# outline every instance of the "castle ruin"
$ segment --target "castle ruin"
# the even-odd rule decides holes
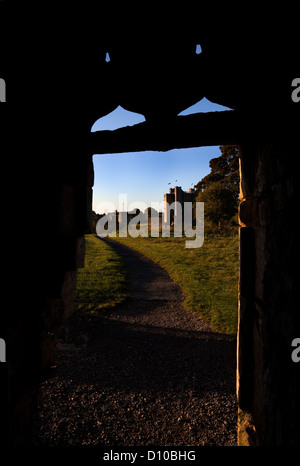
[[[182,190],[182,188],[178,186],[173,187],[175,188],[169,188],[169,193],[164,194],[164,222],[168,222],[173,223],[175,218],[178,214],[183,220],[184,216],[184,202],[194,203],[197,196],[199,192],[196,188],[189,188],[188,192]],[[181,210],[178,212],[179,205]]]

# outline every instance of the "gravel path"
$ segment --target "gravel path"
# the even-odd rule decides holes
[[[38,408],[35,439],[35,445],[53,446],[90,445],[113,446],[236,446],[237,410],[235,391],[235,363],[236,338],[215,332],[196,315],[185,309],[181,290],[160,267],[140,254],[108,239],[126,262],[130,275],[130,299],[115,309],[102,313],[101,317],[75,313],[69,321],[67,331],[58,344],[58,376],[42,385],[43,397]]]

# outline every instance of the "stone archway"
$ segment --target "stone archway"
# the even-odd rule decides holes
[[[7,420],[10,442],[15,445],[30,442],[30,419],[40,377],[51,374],[54,333],[72,306],[76,269],[82,265],[84,256],[82,238],[90,224],[93,177],[91,154],[150,146],[163,150],[176,146],[235,143],[241,145],[242,202],[240,207],[241,231],[240,325],[239,332],[238,400],[240,409],[240,442],[246,444],[275,445],[296,445],[299,437],[297,394],[299,390],[298,365],[291,360],[291,341],[299,335],[299,315],[296,296],[296,224],[292,221],[296,207],[297,188],[295,164],[292,159],[298,152],[299,105],[291,99],[291,82],[299,76],[297,56],[299,42],[298,31],[299,2],[294,1],[292,6],[274,6],[265,14],[255,5],[246,13],[224,5],[216,12],[206,3],[201,10],[201,28],[195,13],[187,8],[174,16],[174,21],[155,11],[138,25],[135,12],[118,11],[119,22],[113,11],[102,11],[100,16],[73,10],[58,15],[49,11],[33,24],[36,14],[26,4],[14,23],[22,38],[9,59],[5,57],[7,93],[11,102],[1,106],[1,130],[9,152],[3,159],[3,173],[13,178],[14,192],[2,192],[6,201],[3,213],[11,234],[3,233],[4,255],[3,263],[6,273],[5,300],[10,303],[5,312],[2,338],[6,341],[9,406]],[[91,124],[99,114],[104,115],[121,103],[128,109],[141,109],[148,121],[137,128],[120,130],[114,135],[89,135]],[[176,102],[187,104],[185,92],[199,100],[199,92],[209,99],[234,109],[230,114],[177,118],[173,111],[168,112],[171,92],[166,102],[162,97],[166,88],[170,89],[176,80]],[[169,72],[171,65],[191,72],[181,74],[180,83]],[[140,75],[139,86],[131,85],[129,76]],[[85,39],[79,33],[84,23],[89,25]],[[194,53],[185,55],[187,61],[179,59],[186,47]],[[199,42],[203,52],[197,56],[193,51]],[[172,53],[167,57],[169,43],[173,44]],[[142,30],[144,41],[135,40]],[[104,61],[108,50],[111,62]],[[200,86],[192,94],[194,83]],[[184,41],[179,32],[185,29]],[[53,23],[57,32],[53,40]],[[24,105],[24,94],[30,96]],[[78,93],[79,82],[84,92]],[[156,34],[153,40],[153,24]]]

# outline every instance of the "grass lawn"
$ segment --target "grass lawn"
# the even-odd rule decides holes
[[[239,249],[237,236],[220,236],[206,236],[202,248],[189,249],[185,248],[185,238],[141,238],[117,238],[117,240],[139,251],[165,268],[173,280],[181,286],[185,297],[185,304],[188,309],[197,313],[216,330],[229,334],[236,334],[238,314],[238,275]],[[112,307],[126,299],[127,295],[127,278],[126,269],[123,261],[112,248],[93,235],[86,235],[86,250],[85,267],[78,270],[78,278],[76,300],[77,308],[95,312]]]
[[[185,297],[185,304],[188,309],[197,313],[216,330],[229,334],[236,334],[238,317],[238,286],[239,264],[239,249],[238,236],[219,236],[206,236],[202,248],[189,249],[185,248],[185,238],[154,238],[148,237],[126,238],[115,239],[139,251],[165,268],[173,280],[181,286]]]
[[[85,236],[86,242],[85,267],[78,270],[76,297],[76,309],[89,311],[93,313],[108,308],[113,307],[127,298],[127,273],[123,261],[113,249],[102,241],[96,236],[91,234]]]

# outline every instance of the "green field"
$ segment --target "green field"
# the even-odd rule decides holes
[[[236,334],[237,330],[238,310],[238,285],[239,263],[239,249],[238,236],[211,235],[205,238],[202,248],[189,249],[185,248],[185,238],[156,238],[146,237],[130,238],[118,238],[117,240],[139,251],[162,266],[169,274],[172,279],[181,286],[185,297],[185,304],[188,309],[197,313],[216,330],[229,334]]]
[[[188,309],[197,313],[216,330],[229,334],[236,334],[237,328],[238,298],[238,269],[239,255],[238,236],[225,236],[221,235],[205,237],[203,247],[196,249],[185,249],[185,238],[141,238],[118,238],[117,240],[139,251],[159,264],[166,269],[173,280],[181,286],[185,297],[185,304]],[[126,298],[126,273],[123,262],[109,246],[92,235],[87,235],[86,266],[79,273],[77,291],[77,299],[78,305],[93,310],[99,310],[103,308],[113,306]]]
[[[86,245],[85,264],[84,268],[78,270],[76,297],[76,309],[88,311],[93,313],[108,308],[113,307],[123,301],[127,298],[127,272],[123,261],[113,249],[94,235],[85,235]]]

